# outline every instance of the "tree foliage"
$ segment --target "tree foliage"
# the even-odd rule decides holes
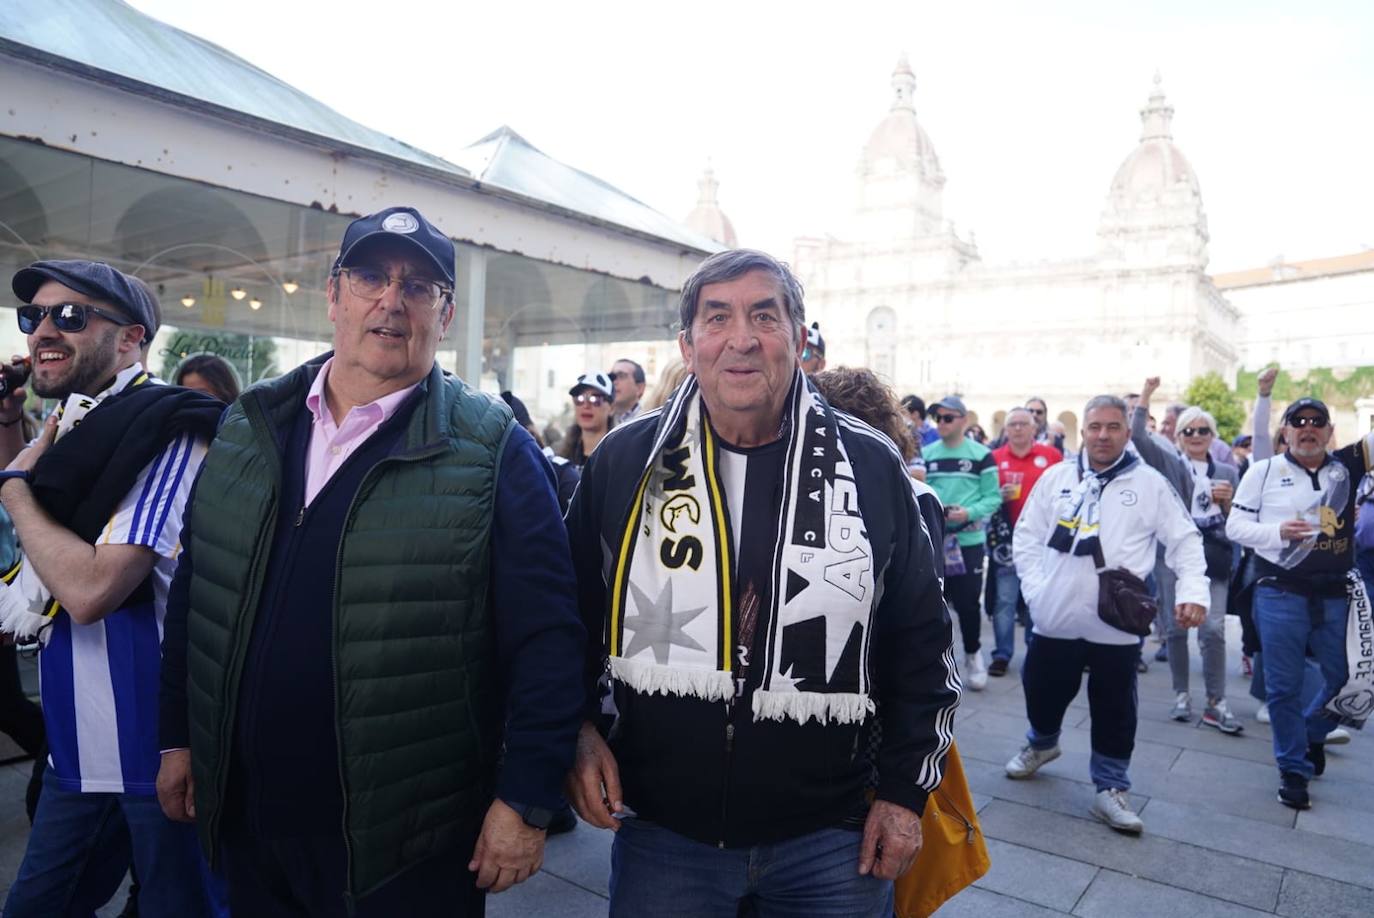
[[[1242,402],[1235,392],[1228,387],[1222,377],[1215,371],[1193,379],[1184,394],[1183,401],[1187,404],[1201,407],[1213,415],[1218,427],[1217,435],[1229,443],[1238,433],[1245,420],[1245,412]]]

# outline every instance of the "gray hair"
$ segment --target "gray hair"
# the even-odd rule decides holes
[[[1018,412],[1022,412],[1030,415],[1033,422],[1034,415],[1027,406],[1014,406],[1007,411],[1004,417],[1004,424],[1010,420],[1012,414]]]
[[[733,249],[714,254],[703,261],[683,285],[680,302],[680,324],[689,342],[691,338],[691,327],[698,310],[700,292],[704,286],[733,280],[752,271],[764,271],[776,280],[782,293],[787,315],[794,332],[805,325],[803,292],[801,284],[786,264],[761,251],[749,249]]]
[[[1113,395],[1099,395],[1089,400],[1085,405],[1083,419],[1085,423],[1088,415],[1091,411],[1102,408],[1111,408],[1119,411],[1125,419],[1129,417],[1128,409],[1125,401],[1120,397]]]
[[[1216,421],[1212,414],[1199,406],[1190,406],[1180,412],[1176,421],[1175,435],[1177,440],[1181,442],[1182,436],[1181,431],[1186,428],[1192,426],[1199,420],[1205,421],[1214,435],[1218,435]]]

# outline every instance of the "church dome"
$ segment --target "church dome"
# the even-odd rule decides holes
[[[944,177],[932,142],[917,120],[913,98],[915,78],[905,55],[900,58],[892,77],[893,99],[889,113],[873,130],[864,149],[860,164],[860,174],[902,172],[914,171],[933,184],[943,185]]]
[[[717,194],[719,183],[715,178],[713,169],[708,165],[699,181],[699,197],[697,205],[687,216],[684,221],[685,225],[696,232],[716,241],[729,248],[736,248],[739,242],[732,223],[718,205]]]
[[[1139,144],[1118,168],[1111,185],[1110,195],[1118,205],[1149,204],[1166,197],[1182,195],[1197,198],[1200,207],[1200,188],[1195,172],[1173,141],[1170,124],[1175,110],[1167,102],[1160,84],[1160,77],[1156,73],[1154,89],[1145,108],[1140,111],[1143,126]]]

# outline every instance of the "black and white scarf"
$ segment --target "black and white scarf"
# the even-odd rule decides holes
[[[607,643],[612,677],[637,692],[671,694],[724,702],[735,697],[734,650],[738,637],[736,571],[729,510],[719,468],[719,443],[704,411],[695,377],[689,377],[663,408],[651,450],[611,566]],[[773,536],[770,607],[761,611],[755,666],[763,663],[762,683],[751,699],[754,719],[856,723],[873,711],[867,665],[872,616],[877,604],[872,552],[859,508],[854,475],[831,408],[798,370],[787,398],[782,429],[787,444],[777,528]],[[824,659],[824,679],[797,673],[794,659]],[[786,632],[789,654],[781,652]]]
[[[1047,544],[1055,550],[1081,556],[1093,556],[1100,551],[1099,527],[1100,523],[1100,496],[1106,485],[1116,477],[1132,467],[1139,459],[1128,450],[1109,468],[1100,472],[1090,470],[1086,448],[1078,458],[1078,485],[1058,502],[1058,520]]]
[[[1368,587],[1364,582],[1359,571],[1356,567],[1347,574],[1347,588],[1348,610],[1345,654],[1348,667],[1348,680],[1324,706],[1323,714],[1343,725],[1362,729],[1369,716],[1374,715],[1374,619]]]

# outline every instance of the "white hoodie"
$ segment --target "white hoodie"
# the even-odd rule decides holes
[[[1047,544],[1061,514],[1070,515],[1072,494],[1079,482],[1077,463],[1064,462],[1050,468],[1033,487],[1015,527],[1013,542],[1014,561],[1036,634],[1059,639],[1082,639],[1101,644],[1125,645],[1138,642],[1137,636],[1107,625],[1097,615],[1098,580],[1094,558],[1058,551]],[[1101,492],[1099,537],[1105,562],[1109,568],[1124,568],[1143,579],[1155,569],[1157,541],[1165,546],[1165,564],[1177,574],[1176,602],[1209,606],[1210,593],[1205,571],[1202,537],[1177,494],[1161,474],[1139,461],[1110,481]]]

